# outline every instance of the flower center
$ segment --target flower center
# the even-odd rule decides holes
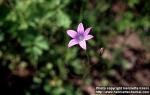
[[[80,33],[78,33],[76,37],[76,38],[78,41],[82,41],[84,39],[84,35]]]

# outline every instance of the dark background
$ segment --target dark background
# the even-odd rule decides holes
[[[150,86],[150,75],[149,77],[150,69],[150,19],[150,0],[0,0],[0,94],[7,95],[57,95],[93,95],[96,86]],[[82,22],[85,28],[93,27],[91,34],[95,37],[87,42],[87,50],[85,51],[78,46],[74,46],[71,48],[67,48],[67,45],[71,38],[66,33],[67,29],[71,29],[75,30],[80,22]]]

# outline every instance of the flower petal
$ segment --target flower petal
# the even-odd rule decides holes
[[[68,47],[71,47],[79,43],[78,42],[76,39],[73,39],[69,42]]]
[[[86,35],[88,35],[91,30],[91,26],[90,28],[87,28],[84,33]]]
[[[84,28],[82,23],[81,23],[78,25],[77,32],[84,32]]]
[[[67,30],[67,33],[70,37],[74,38],[77,34],[77,32],[73,30]]]
[[[86,49],[86,43],[84,39],[83,41],[79,42],[80,47],[84,49],[85,51]]]
[[[84,36],[86,37],[83,39],[88,40],[94,37],[92,35],[88,35],[86,36]]]

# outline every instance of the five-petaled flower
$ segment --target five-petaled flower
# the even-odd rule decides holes
[[[79,46],[85,50],[86,50],[86,41],[94,37],[91,35],[89,35],[90,30],[91,32],[91,27],[86,29],[84,32],[84,27],[82,23],[81,23],[78,25],[77,32],[73,30],[67,30],[67,34],[72,38],[74,38],[69,42],[68,47],[71,47],[77,44],[79,44]]]

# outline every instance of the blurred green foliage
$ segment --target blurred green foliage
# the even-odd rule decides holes
[[[13,71],[13,66],[17,66],[17,64],[21,64],[22,60],[23,61],[27,62],[24,64],[33,66],[35,70],[33,73],[33,84],[31,84],[31,88],[26,89],[26,94],[29,95],[33,94],[36,95],[40,95],[37,90],[42,88],[45,93],[51,95],[58,95],[62,94],[67,95],[81,95],[82,93],[80,88],[75,88],[69,81],[65,82],[68,78],[68,71],[64,65],[68,65],[72,68],[71,70],[75,73],[80,75],[84,74],[83,70],[84,66],[81,65],[85,62],[86,64],[84,51],[79,49],[78,47],[66,48],[70,38],[66,35],[66,31],[68,28],[75,29],[80,22],[84,23],[85,27],[93,26],[93,32],[90,32],[95,36],[94,39],[88,42],[88,48],[89,56],[97,59],[99,64],[101,61],[97,55],[97,51],[94,50],[101,47],[107,47],[107,40],[111,37],[120,33],[124,33],[129,29],[136,31],[144,31],[150,29],[150,7],[149,9],[150,2],[142,0],[114,0],[95,0],[0,0],[0,41],[1,63],[4,65],[9,67]],[[119,50],[113,55],[114,59],[111,63],[106,59],[103,63],[107,64],[112,63],[116,63],[118,60]],[[122,64],[127,62],[120,59],[119,60]],[[112,67],[111,65],[109,69]]]

